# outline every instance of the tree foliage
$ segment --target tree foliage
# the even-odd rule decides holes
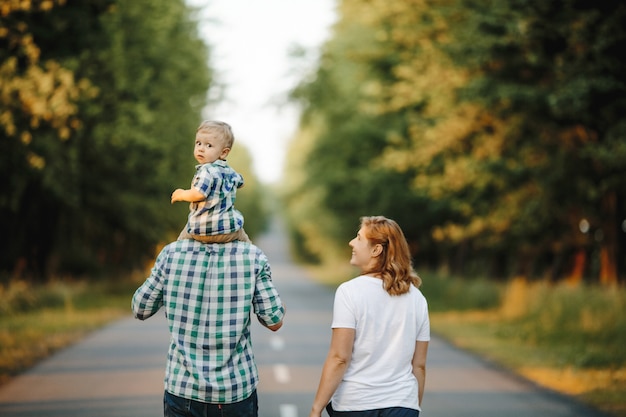
[[[289,154],[289,160],[298,154],[297,161],[292,166],[291,171],[304,169],[305,177],[287,175],[294,178],[285,187],[285,197],[288,205],[293,206],[289,215],[296,240],[302,240],[303,257],[321,260],[335,259],[346,254],[349,249],[346,243],[358,228],[358,217],[373,212],[385,212],[397,219],[416,243],[420,241],[419,227],[428,227],[404,207],[411,206],[418,210],[427,210],[420,195],[406,192],[411,179],[410,175],[380,166],[377,161],[387,144],[386,131],[390,127],[402,128],[404,120],[393,115],[374,115],[362,109],[365,92],[363,87],[368,82],[369,68],[361,59],[380,55],[381,51],[367,28],[357,22],[350,21],[337,26],[337,41],[327,44],[316,78],[310,83],[305,83],[293,93],[294,99],[301,100],[305,105],[302,140],[309,140],[305,145],[294,144]]]
[[[249,150],[239,142],[235,140],[235,144],[229,155],[228,161],[230,166],[238,172],[244,177],[244,186],[237,191],[237,196],[235,204],[235,208],[243,214],[244,218],[244,229],[252,241],[263,232],[267,230],[270,216],[270,202],[266,201],[265,199],[269,192],[256,176],[252,170],[253,161]]]
[[[84,1],[64,0],[31,1],[3,0],[0,5],[0,174],[6,179],[0,187],[0,229],[9,246],[0,256],[0,269],[5,273],[43,278],[55,273],[95,273],[103,268],[120,269],[141,266],[153,256],[155,246],[162,240],[176,236],[186,219],[187,207],[169,204],[171,190],[189,184],[193,172],[192,145],[213,76],[209,63],[209,47],[199,36],[193,12],[183,0]]]
[[[333,219],[328,224],[357,224],[359,214],[384,214],[400,221],[415,249],[416,260],[460,272],[488,273],[501,277],[516,274],[582,279],[583,273],[609,284],[626,274],[624,221],[626,217],[626,138],[621,114],[626,110],[626,85],[623,78],[626,62],[619,52],[626,46],[626,6],[616,0],[599,3],[587,0],[533,1],[408,0],[400,2],[344,0],[340,3],[340,18],[325,49],[314,78],[305,80],[293,96],[305,106],[302,129],[315,137],[309,140],[305,179],[290,194],[304,200],[310,189],[323,196],[319,202]],[[349,210],[341,210],[341,202],[351,205]]]

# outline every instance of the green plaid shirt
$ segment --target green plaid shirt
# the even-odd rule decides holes
[[[211,403],[234,403],[248,398],[255,389],[258,382],[258,372],[253,354],[250,333],[251,312],[254,312],[260,321],[268,325],[277,324],[283,319],[284,311],[279,295],[272,282],[269,263],[262,251],[252,244],[237,241],[219,244],[205,244],[189,239],[174,242],[166,246],[159,255],[149,277],[133,296],[132,306],[136,319],[145,320],[164,307],[171,336],[165,379],[165,390],[180,397]]]

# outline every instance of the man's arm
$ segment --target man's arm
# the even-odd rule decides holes
[[[256,272],[256,279],[255,292],[253,301],[254,305],[254,311],[260,323],[265,327],[275,332],[282,327],[285,312],[285,308],[273,283],[271,277],[271,270],[268,262],[266,256],[259,251],[257,260],[258,264],[258,268]]]
[[[283,305],[283,318],[279,323],[271,325],[269,325],[263,322],[260,317],[257,316],[259,323],[270,330],[275,332],[281,328],[283,324],[284,315],[286,312],[286,308],[284,304]]]
[[[164,274],[162,268],[166,256],[164,252],[167,246],[158,256],[150,275],[146,280],[134,293],[131,304],[134,315],[136,319],[144,320],[154,315],[163,305],[163,296]]]

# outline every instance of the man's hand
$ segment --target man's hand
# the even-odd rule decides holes
[[[269,325],[265,324],[257,315],[257,318],[260,324],[266,328],[274,332],[278,331],[282,326],[283,325],[283,321],[282,320],[278,323],[271,325]]]

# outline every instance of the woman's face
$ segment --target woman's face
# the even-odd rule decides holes
[[[350,262],[350,264],[359,268],[363,271],[368,269],[368,267],[373,258],[373,248],[368,240],[365,236],[365,231],[362,226],[355,238],[350,241],[349,245],[352,249],[352,256]]]

